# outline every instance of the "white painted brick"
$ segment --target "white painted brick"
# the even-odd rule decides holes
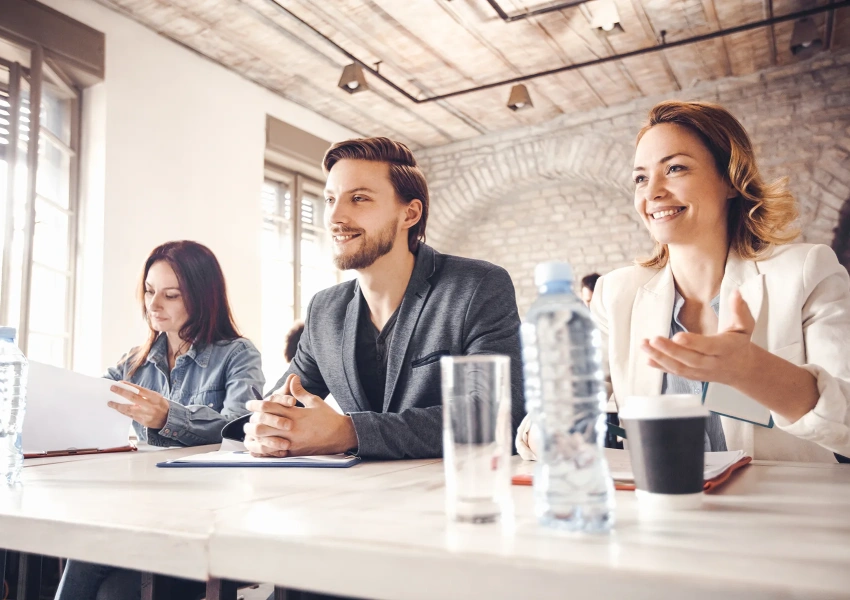
[[[647,257],[654,245],[631,205],[633,189],[630,177],[635,135],[657,98],[641,99],[620,106],[561,116],[537,126],[500,132],[416,153],[432,187],[432,216],[428,228],[429,239],[441,251],[488,260],[506,267],[514,280],[521,312],[525,312],[536,295],[531,274],[536,263],[553,258],[571,260],[578,276],[594,271],[603,272],[633,263],[634,257]],[[752,138],[762,175],[769,180],[788,175],[790,188],[799,200],[804,240],[830,244],[840,209],[850,195],[850,50],[827,53],[814,60],[782,66],[760,74],[704,83],[675,94],[676,98],[719,101],[744,123]]]

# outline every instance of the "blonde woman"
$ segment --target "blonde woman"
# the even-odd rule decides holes
[[[712,414],[705,433],[706,450],[743,449],[756,459],[831,462],[850,456],[850,278],[830,248],[822,245],[792,244],[797,208],[783,181],[767,184],[758,173],[751,141],[741,124],[724,108],[706,103],[668,101],[655,106],[638,137],[634,166],[634,208],[657,244],[651,257],[599,279],[590,308],[605,337],[615,399],[621,410],[629,397],[665,393],[701,393],[704,383],[725,383],[769,408],[776,426],[767,428]],[[517,445],[522,455],[532,459],[539,440],[526,421],[518,432]]]

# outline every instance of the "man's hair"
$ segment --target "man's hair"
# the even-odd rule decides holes
[[[284,358],[287,362],[291,362],[295,357],[300,339],[304,330],[304,321],[296,321],[286,335],[285,340]]]
[[[593,292],[597,281],[601,276],[600,274],[596,273],[591,274],[587,275],[581,279],[581,287],[587,288]]]
[[[407,204],[416,198],[422,202],[422,212],[419,221],[408,230],[408,245],[411,252],[416,252],[420,243],[426,240],[425,231],[429,207],[429,193],[424,175],[416,162],[414,155],[405,144],[382,137],[373,137],[348,140],[333,145],[326,153],[323,160],[323,168],[326,176],[336,163],[345,159],[370,161],[384,163],[389,166],[390,181],[399,200]]]

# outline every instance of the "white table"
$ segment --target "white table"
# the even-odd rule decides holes
[[[28,466],[23,470],[23,485],[16,489],[0,488],[0,547],[10,550],[64,557],[205,581],[209,574],[208,543],[216,522],[216,511],[230,507],[240,513],[239,506],[271,498],[289,498],[296,504],[318,490],[335,488],[353,481],[411,469],[435,461],[374,462],[343,471],[319,469],[162,469],[155,466],[157,462],[215,449],[211,446],[160,451],[90,455],[83,460]]]
[[[157,469],[156,462],[212,448],[197,448],[108,455],[25,468],[22,488],[0,490],[0,546],[13,550],[67,557],[194,579],[216,578],[268,582],[282,587],[381,599],[454,598],[561,598],[565,597],[688,598],[847,597],[850,587],[850,466],[755,463],[706,500],[705,510],[649,521],[639,519],[633,492],[617,492],[617,527],[610,536],[570,535],[543,530],[532,519],[531,488],[515,487],[516,520],[500,525],[460,525],[445,522],[441,461],[404,461],[362,464],[348,469]]]
[[[210,569],[211,576],[269,582],[283,587],[388,600],[439,598],[675,598],[846,598],[850,592],[850,466],[753,463],[716,494],[707,496],[704,510],[678,513],[661,520],[639,519],[633,492],[617,492],[617,524],[614,534],[603,536],[556,533],[540,528],[533,519],[531,488],[515,487],[516,520],[503,525],[464,525],[447,523],[444,515],[442,465],[438,463],[373,478],[361,478],[334,489],[319,490],[305,503],[275,498],[217,512],[217,522],[211,538]]]

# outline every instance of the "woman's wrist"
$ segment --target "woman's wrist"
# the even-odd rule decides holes
[[[808,371],[750,342],[751,348],[747,349],[746,355],[741,357],[741,366],[733,383],[728,384],[748,396],[756,400],[774,412],[791,422],[795,422],[814,408],[819,397],[816,378]]]

